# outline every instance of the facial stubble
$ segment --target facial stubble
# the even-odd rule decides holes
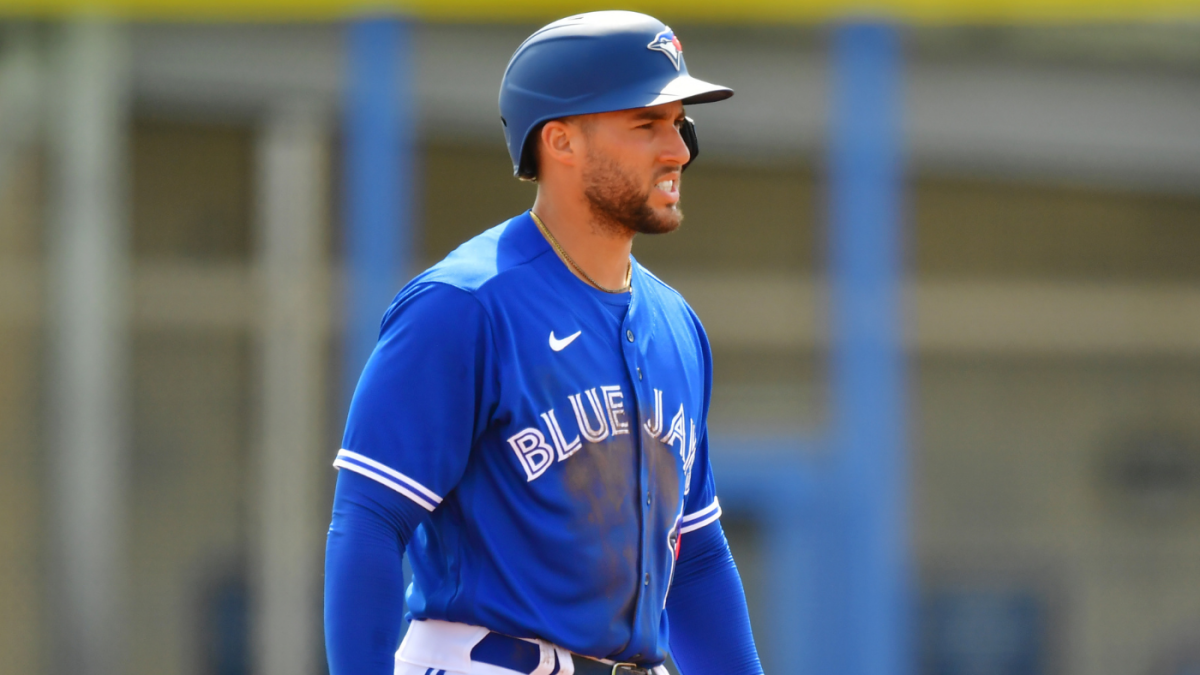
[[[645,234],[659,234],[668,233],[678,228],[683,218],[683,212],[677,207],[670,209],[670,215],[660,215],[649,205],[650,191],[640,189],[635,181],[611,158],[593,151],[588,154],[589,163],[584,175],[585,187],[584,193],[595,219],[602,227]]]

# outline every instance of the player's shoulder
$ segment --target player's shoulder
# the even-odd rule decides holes
[[[667,312],[674,312],[689,319],[694,323],[697,330],[704,332],[698,316],[682,294],[644,266],[638,263],[638,268],[642,276],[646,280],[645,289],[648,295],[652,296],[661,309]]]
[[[639,270],[650,283],[648,284],[649,288],[661,293],[664,293],[683,302],[683,295],[664,281],[644,265],[638,262],[637,266]]]
[[[526,212],[489,229],[464,242],[443,259],[414,278],[399,291],[385,314],[385,324],[402,313],[412,313],[418,309],[455,314],[463,321],[485,307],[479,296],[483,290],[507,277],[545,252],[528,233],[533,224],[521,222],[530,218]]]
[[[677,290],[643,265],[638,263],[638,270],[646,281],[645,290],[656,297],[659,301],[685,308],[692,310],[683,295]]]
[[[414,279],[411,284],[438,283],[458,288],[469,293],[474,293],[511,271],[528,263],[543,252],[529,236],[527,224],[522,221],[530,219],[526,212],[487,230],[466,241],[440,261]]]
[[[678,337],[695,345],[704,361],[706,372],[711,373],[711,348],[706,331],[698,315],[680,292],[638,263],[639,276],[644,282],[642,286],[646,297],[655,307],[654,312],[659,319],[657,323],[660,328],[665,328]]]

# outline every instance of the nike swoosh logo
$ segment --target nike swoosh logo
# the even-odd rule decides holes
[[[561,339],[556,339],[553,331],[550,333],[549,340],[550,347],[553,351],[558,352],[564,349],[576,339],[580,335],[582,331],[580,330],[571,335]]]

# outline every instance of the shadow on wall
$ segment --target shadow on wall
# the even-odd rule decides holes
[[[933,590],[927,593],[922,606],[922,672],[931,675],[964,675],[975,674],[1002,675],[1044,675],[1047,671],[1046,637],[1047,629],[1047,608],[1038,593],[1028,589],[993,589],[964,587]]]
[[[214,576],[205,586],[200,601],[201,644],[202,673],[209,675],[248,675],[250,671],[250,637],[248,587],[244,569],[235,566]]]
[[[1161,655],[1155,662],[1148,675],[1200,675],[1200,617],[1185,630],[1181,632],[1174,641],[1168,644]]]

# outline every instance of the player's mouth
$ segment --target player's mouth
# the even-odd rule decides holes
[[[662,193],[668,200],[673,203],[679,200],[679,180],[676,178],[668,178],[662,180],[655,184],[655,189]]]

